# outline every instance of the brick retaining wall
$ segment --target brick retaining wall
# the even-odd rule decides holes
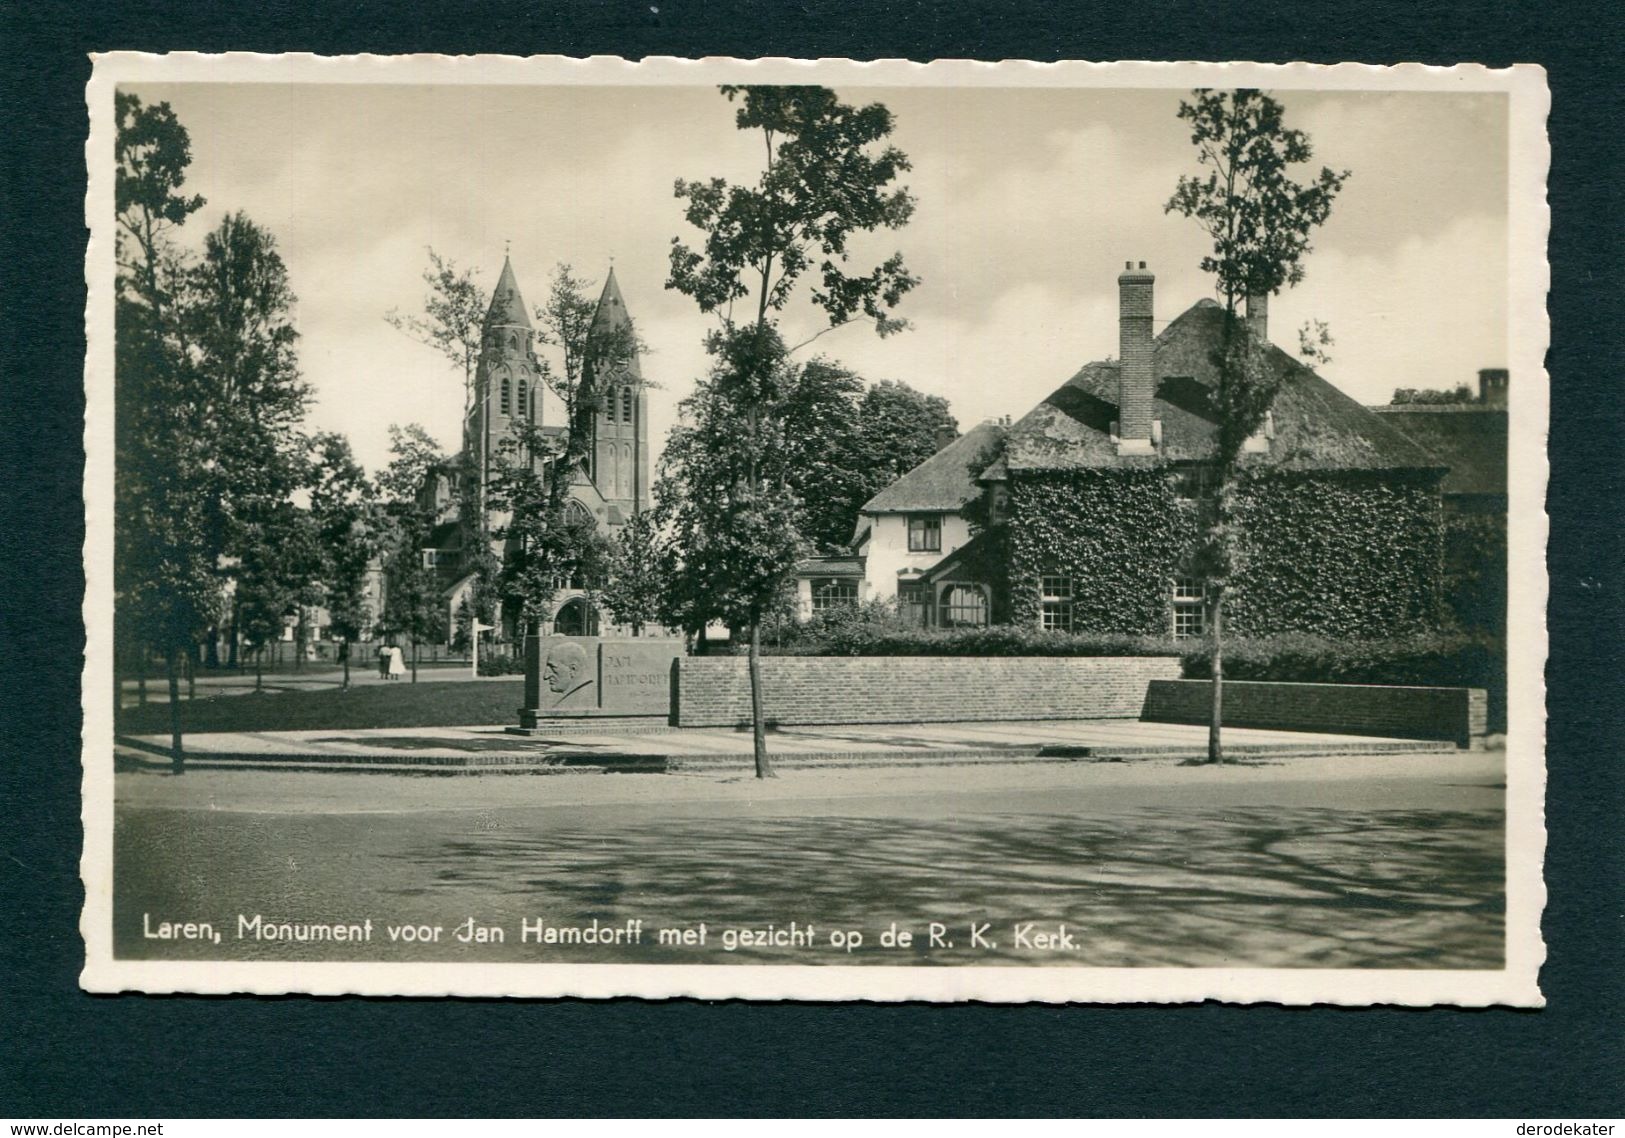
[[[1486,733],[1487,693],[1479,688],[1416,687],[1247,681],[1225,681],[1223,699],[1223,723],[1228,726],[1450,740],[1467,747]],[[1149,722],[1204,724],[1210,719],[1211,681],[1156,678],[1149,684],[1141,718]]]
[[[1178,677],[1180,665],[1177,657],[767,657],[762,660],[766,719],[784,725],[810,724],[982,721],[1045,719],[1138,718],[1153,679]],[[748,662],[745,657],[686,657],[677,662],[673,695],[673,722],[680,726],[731,726],[751,722]]]

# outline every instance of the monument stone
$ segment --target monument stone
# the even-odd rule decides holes
[[[669,717],[671,710],[671,685],[675,661],[684,653],[683,641],[673,639],[608,639],[556,635],[530,638],[526,646],[524,705],[519,711],[519,726],[507,730],[522,734],[536,729],[540,721],[551,719],[605,717]]]

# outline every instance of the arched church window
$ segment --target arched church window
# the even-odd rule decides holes
[[[522,418],[527,417],[529,412],[529,391],[527,381],[520,379],[518,383],[518,390],[517,413]]]
[[[566,520],[572,524],[586,524],[595,525],[596,523],[590,510],[578,500],[571,500],[565,507]]]
[[[633,414],[634,400],[632,388],[628,386],[621,391],[622,421],[629,423],[633,422]]]
[[[500,409],[502,414],[507,415],[511,413],[512,394],[511,389],[511,380],[503,377],[500,387]]]

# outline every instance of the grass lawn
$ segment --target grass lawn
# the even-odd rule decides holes
[[[429,679],[416,684],[372,685],[311,691],[232,695],[181,702],[181,718],[184,732],[208,732],[449,726],[517,723],[517,711],[523,700],[523,679],[518,678],[468,682],[435,682]],[[145,707],[125,709],[117,717],[117,731],[122,734],[157,734],[169,731],[168,704],[149,704]]]

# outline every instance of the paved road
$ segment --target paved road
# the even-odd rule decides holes
[[[1500,967],[1503,941],[1503,794],[1499,754],[1439,754],[1302,760],[1215,770],[1160,763],[790,773],[773,783],[672,774],[420,779],[199,770],[179,780],[143,771],[120,774],[115,842],[115,952],[129,957],[727,963],[757,962],[1452,968]],[[261,927],[372,923],[370,940],[349,945],[237,935],[258,914]],[[641,927],[637,943],[540,943],[524,940],[524,922],[546,930]],[[209,922],[221,941],[158,941],[143,935],[162,922]],[[659,945],[657,929],[698,930],[705,923],[706,944]],[[431,943],[391,941],[389,927],[441,928]],[[726,949],[725,929],[763,931],[763,943]],[[468,918],[476,929],[502,929],[501,942],[454,939]],[[893,923],[916,936],[909,948],[882,946],[881,935]],[[792,925],[815,930],[811,946],[772,942]],[[864,943],[851,953],[828,940],[834,930],[860,930]]]

